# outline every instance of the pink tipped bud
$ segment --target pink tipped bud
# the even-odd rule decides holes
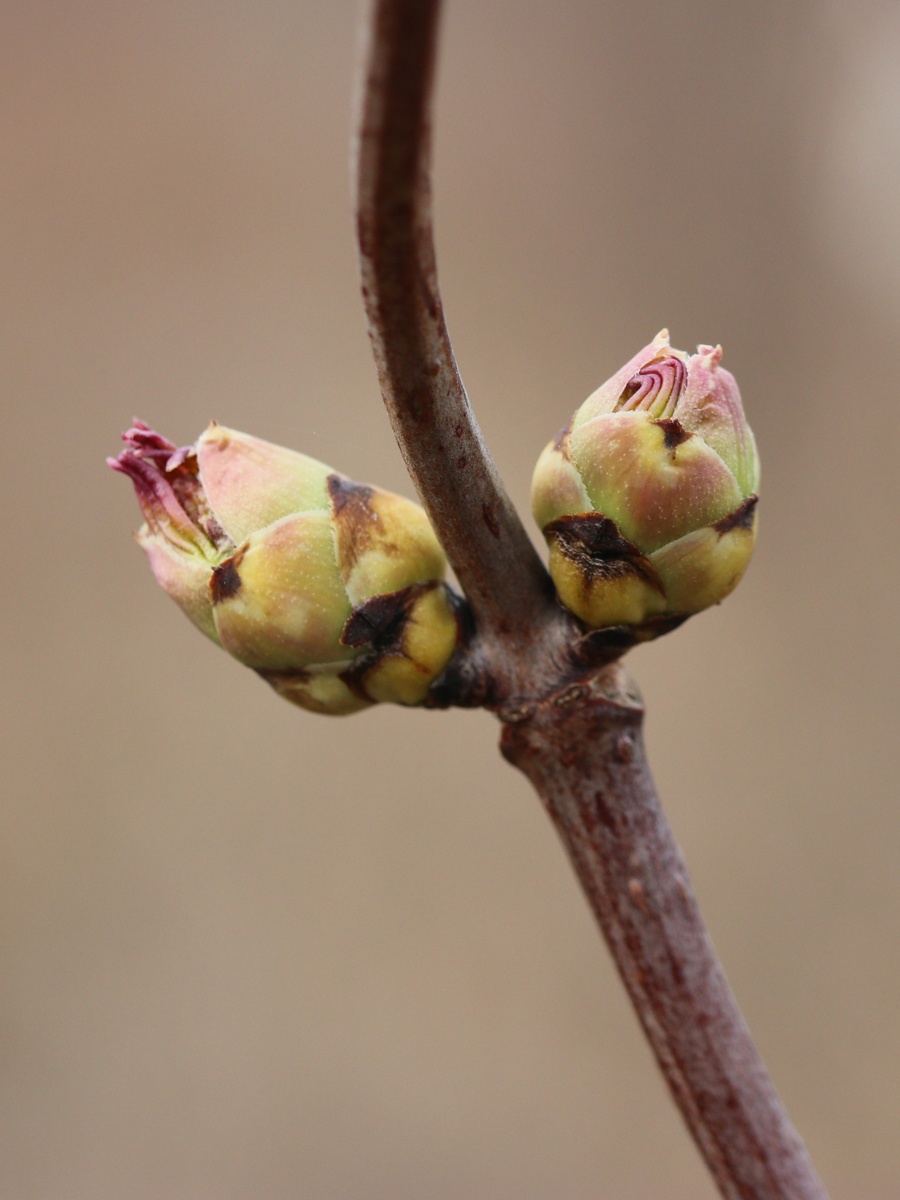
[[[309,457],[213,423],[193,447],[179,449],[139,421],[123,436],[127,448],[108,465],[130,477],[146,522],[137,535],[159,583],[196,625],[240,661],[258,671],[283,697],[318,712],[347,713],[381,700],[419,705],[453,653],[458,633],[454,611],[443,577],[446,559],[422,510],[410,501],[370,486],[356,484]]]
[[[754,546],[759,465],[753,436],[746,421],[735,379],[721,367],[722,347],[701,346],[694,356],[672,349],[665,330],[581,405],[567,428],[541,455],[533,478],[533,510],[551,548],[550,568],[562,602],[591,626],[629,625],[656,628],[667,618],[682,617],[722,600],[736,585],[747,566]]]

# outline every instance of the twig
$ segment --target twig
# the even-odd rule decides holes
[[[683,861],[656,797],[641,741],[642,710],[620,665],[610,663],[620,651],[601,635],[589,636],[553,602],[546,575],[508,498],[478,429],[459,376],[443,317],[431,233],[428,148],[438,0],[375,0],[371,8],[357,150],[358,226],[363,293],[381,385],[401,451],[462,586],[478,626],[474,654],[489,677],[481,698],[504,720],[503,753],[530,778],[559,831],[669,1087],[723,1195],[731,1200],[825,1200],[825,1192],[772,1086],[725,980],[691,891]]]
[[[444,318],[437,282],[431,222],[429,167],[430,100],[439,5],[431,0],[391,0],[372,5],[356,147],[357,221],[362,287],[375,360],[387,409],[410,474],[467,597],[481,634],[522,651],[521,638],[525,630],[531,639],[547,619],[553,624],[554,606],[549,579],[509,499],[481,435],[458,372]]]
[[[506,726],[501,744],[506,758],[525,772],[541,796],[574,865],[668,1085],[723,1195],[731,1200],[823,1200],[825,1191],[777,1096],[720,967],[693,894],[682,857],[655,794],[641,735],[642,709],[620,665],[602,671],[586,688],[565,691],[539,706],[528,721]]]

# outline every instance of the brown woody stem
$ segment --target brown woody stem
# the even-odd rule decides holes
[[[656,796],[641,740],[642,710],[614,656],[628,645],[627,635],[616,648],[616,631],[590,637],[555,604],[545,571],[513,509],[480,434],[456,367],[438,289],[430,216],[429,141],[438,0],[372,0],[357,142],[357,217],[363,294],[382,391],[405,462],[468,599],[477,629],[465,660],[449,678],[443,702],[485,702],[504,720],[503,753],[530,778],[559,831],[669,1087],[723,1195],[731,1200],[825,1200],[824,1190],[777,1097],[723,975],[694,899],[684,864]]]
[[[466,595],[480,631],[508,644],[517,641],[517,626],[535,628],[554,607],[548,577],[508,497],[470,407],[452,351],[438,288],[432,232],[429,176],[430,106],[439,4],[432,0],[378,0],[371,8],[356,157],[357,222],[362,288],[375,360],[386,406],[410,474]]]
[[[501,744],[505,756],[530,778],[556,826],[591,905],[668,1085],[723,1195],[731,1200],[823,1200],[825,1191],[771,1083],[718,962],[695,899],[684,862],[657,799],[641,736],[642,708],[619,664],[600,672],[586,688],[567,690],[537,706],[528,719],[506,726]]]

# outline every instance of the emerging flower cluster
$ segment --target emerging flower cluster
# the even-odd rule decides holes
[[[444,582],[445,556],[422,509],[411,501],[372,486],[356,483],[312,458],[213,423],[193,446],[179,449],[140,421],[122,436],[127,447],[108,465],[130,477],[146,521],[137,536],[159,583],[198,628],[244,664],[258,671],[284,698],[316,712],[350,713],[377,701],[419,705],[453,653],[458,633],[452,598]]]
[[[551,573],[561,602],[591,627],[632,626],[641,637],[651,637],[677,620],[721,601],[737,585],[749,562],[755,542],[759,464],[754,439],[745,417],[734,376],[721,367],[722,347],[701,346],[694,356],[671,348],[665,329],[586,401],[540,457],[534,474],[532,494],[533,513],[549,544]]]
[[[140,421],[124,434],[125,449],[109,465],[130,477],[146,521],[137,536],[161,585],[200,630],[268,681],[278,693],[300,706],[323,713],[349,713],[379,701],[421,705],[455,653],[460,632],[457,601],[444,583],[445,555],[421,507],[402,497],[349,479],[312,458],[213,423],[192,446],[179,449]],[[550,570],[560,601],[591,628],[625,628],[630,641],[650,639],[727,596],[743,575],[754,548],[759,462],[734,377],[721,367],[721,347],[701,346],[694,356],[672,349],[665,330],[583,403],[536,464],[532,495],[534,515],[550,547]]]

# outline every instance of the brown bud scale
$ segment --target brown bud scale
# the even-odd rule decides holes
[[[236,551],[234,555],[220,563],[213,569],[209,584],[211,601],[214,606],[235,596],[243,585],[238,568],[247,548],[245,544]]]
[[[553,538],[562,553],[578,564],[583,574],[586,586],[597,580],[607,580],[627,575],[636,575],[662,593],[663,587],[658,575],[649,561],[639,548],[622,535],[615,522],[599,513],[585,513],[556,519],[545,527],[545,536]]]

